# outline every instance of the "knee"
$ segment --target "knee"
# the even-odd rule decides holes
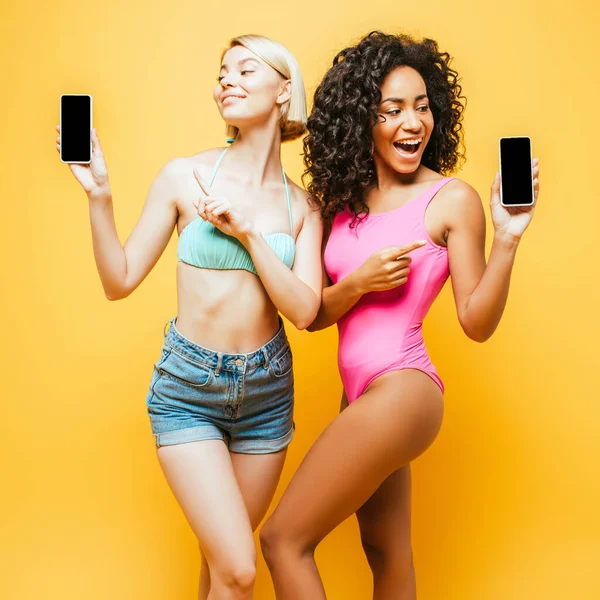
[[[259,535],[259,539],[262,552],[266,562],[270,565],[277,554],[277,550],[281,548],[282,542],[284,538],[283,531],[274,524],[272,520],[268,520],[261,529]]]
[[[413,555],[410,543],[402,544],[396,544],[392,546],[381,545],[362,539],[362,546],[373,574],[382,576],[388,573],[393,573],[395,577],[402,579],[408,578],[411,576],[413,568]]]
[[[252,560],[233,560],[223,565],[211,565],[211,576],[212,586],[226,590],[229,594],[234,593],[233,597],[237,597],[238,593],[241,597],[247,597],[252,590],[254,586],[256,575],[256,563]]]
[[[261,548],[266,562],[270,566],[280,559],[284,560],[301,556],[310,552],[310,548],[304,547],[300,541],[295,539],[287,529],[282,525],[271,519],[270,519],[262,526],[259,536]]]

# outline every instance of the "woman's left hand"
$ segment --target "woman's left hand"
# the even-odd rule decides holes
[[[523,206],[507,207],[502,205],[500,201],[500,176],[497,172],[491,190],[491,195],[490,204],[492,220],[495,230],[496,236],[504,236],[519,241],[532,219],[539,192],[539,161],[536,157],[532,162],[532,169],[534,189],[534,203],[530,206]]]
[[[209,185],[201,176],[197,169],[194,169],[194,175],[203,193],[199,199],[192,202],[197,210],[200,217],[209,222],[224,233],[231,236],[238,238],[242,237],[247,234],[252,230],[252,225],[232,203],[225,197],[216,195],[212,190]]]

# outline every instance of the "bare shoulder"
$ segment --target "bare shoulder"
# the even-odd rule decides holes
[[[156,178],[157,182],[166,185],[173,186],[177,191],[182,193],[191,187],[195,190],[193,172],[194,168],[197,168],[203,176],[209,177],[211,171],[222,149],[220,148],[213,148],[194,155],[181,157],[176,157],[169,160],[164,165]]]
[[[203,176],[212,169],[219,155],[223,149],[221,148],[215,148],[206,150],[194,155],[181,157],[175,157],[166,162],[158,176],[176,181],[185,181],[193,177],[193,169],[197,168]]]
[[[202,176],[210,174],[220,155],[225,148],[221,147],[211,148],[185,158],[180,160],[184,160],[189,173],[192,173],[193,168],[197,168],[200,172]]]
[[[288,184],[292,200],[292,204],[295,215],[303,221],[308,218],[313,219],[320,220],[320,207],[311,198],[307,191],[301,186],[297,184],[288,178]]]
[[[438,194],[439,200],[450,225],[481,219],[484,215],[481,199],[477,191],[470,185],[464,181],[459,179],[454,179],[445,184]]]

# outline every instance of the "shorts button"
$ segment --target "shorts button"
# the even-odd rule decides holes
[[[238,358],[235,361],[236,366],[241,367],[243,364],[243,360]]]

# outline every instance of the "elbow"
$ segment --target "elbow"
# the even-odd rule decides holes
[[[468,337],[472,340],[479,343],[483,343],[489,339],[493,333],[493,330],[487,331],[480,329],[462,327]]]
[[[295,327],[299,330],[304,330],[313,331],[312,327],[314,319],[306,318],[301,318],[294,321],[294,323]]]
[[[486,329],[482,327],[471,324],[461,319],[460,323],[463,330],[467,337],[473,341],[480,343],[482,343],[486,341],[490,338],[494,331],[494,329]]]
[[[302,314],[298,315],[298,319],[294,320],[294,324],[298,330],[302,330],[315,331],[319,329],[317,326],[315,329],[315,326],[320,307],[320,302],[317,306],[312,307],[310,311],[306,311]]]
[[[322,323],[318,318],[318,314],[308,325],[305,329],[310,332],[314,332],[319,331],[325,328]]]
[[[105,295],[108,301],[113,301],[120,300],[126,298],[131,294],[131,290],[122,289],[120,290],[105,290]]]
[[[467,334],[469,338],[473,341],[480,343],[482,343],[486,341],[490,337],[480,334],[476,334],[470,333],[472,334]]]

